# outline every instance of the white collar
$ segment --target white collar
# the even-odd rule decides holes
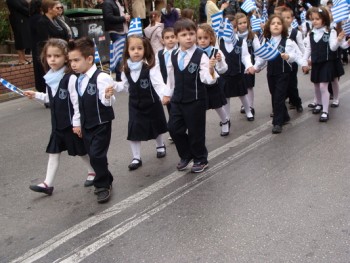
[[[195,51],[197,48],[196,44],[193,45],[193,46],[186,50],[181,50],[181,48],[179,47],[176,52],[175,54],[176,54],[181,51],[186,51],[187,53],[187,55],[192,56]]]
[[[89,77],[89,80],[93,75],[97,69],[96,65],[94,63],[91,68],[85,73],[83,73]]]
[[[327,33],[328,32],[325,26],[324,27],[318,28],[314,28],[313,27],[312,32],[317,34],[318,32],[318,34],[323,33]]]

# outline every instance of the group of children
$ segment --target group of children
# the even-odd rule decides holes
[[[329,100],[328,82],[332,82],[335,100],[339,93],[338,77],[343,73],[337,63],[337,50],[339,46],[347,47],[343,32],[337,33],[329,28],[330,24],[329,13],[322,7],[312,7],[309,13],[313,26],[311,33],[306,37],[306,47],[304,52],[298,30],[288,30],[294,14],[288,9],[283,11],[282,16],[272,15],[265,25],[263,33],[266,41],[276,46],[281,55],[271,61],[265,61],[258,57],[254,57],[254,51],[261,47],[257,37],[250,29],[248,16],[238,13],[233,22],[237,29],[237,43],[233,45],[231,37],[217,39],[211,26],[203,23],[197,27],[194,22],[188,19],[182,19],[176,22],[173,28],[165,28],[161,35],[164,48],[155,53],[148,39],[137,35],[132,35],[127,38],[123,59],[121,82],[114,82],[110,76],[96,68],[94,61],[94,43],[88,38],[79,39],[67,44],[64,40],[52,39],[47,42],[42,54],[42,61],[48,70],[45,79],[47,86],[47,94],[29,91],[24,92],[29,97],[51,102],[52,131],[48,147],[49,159],[45,181],[38,185],[30,185],[31,190],[51,195],[53,191],[53,180],[58,167],[60,152],[67,150],[70,156],[81,155],[88,167],[88,177],[84,186],[95,186],[95,193],[99,203],[107,202],[111,195],[113,177],[108,168],[107,154],[111,137],[111,123],[114,118],[113,105],[116,92],[127,91],[129,95],[129,115],[127,139],[130,143],[133,159],[127,168],[134,170],[142,166],[141,151],[141,141],[156,140],[156,158],[166,157],[166,149],[162,134],[168,131],[176,147],[180,159],[176,168],[180,171],[185,170],[192,161],[191,173],[202,173],[208,166],[208,153],[205,142],[206,134],[206,111],[214,108],[220,118],[221,136],[230,135],[230,97],[239,97],[242,104],[241,111],[246,114],[247,121],[253,121],[255,112],[253,88],[255,84],[254,74],[267,66],[267,79],[271,97],[273,112],[273,133],[280,133],[284,124],[290,120],[285,103],[287,96],[299,113],[303,110],[297,87],[297,64],[301,66],[304,73],[308,72],[309,68],[307,61],[310,56],[312,69],[311,80],[314,84],[317,103],[313,113],[321,112],[320,121],[327,121]],[[169,115],[168,123],[162,105],[167,107]]]

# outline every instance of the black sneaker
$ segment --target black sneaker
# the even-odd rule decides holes
[[[273,129],[272,130],[273,135],[274,134],[278,134],[282,132],[282,126],[278,125],[274,125]]]
[[[112,189],[111,185],[110,188],[96,188],[94,192],[97,196],[97,202],[100,203],[104,203],[109,201],[111,194],[111,187]]]
[[[191,169],[191,172],[194,173],[200,173],[204,171],[208,166],[208,162],[200,162],[198,163],[194,163]]]
[[[178,163],[176,168],[177,168],[178,171],[182,171],[185,170],[191,161],[191,159],[181,159],[179,163]]]
[[[303,108],[301,104],[300,106],[298,106],[297,105],[296,110],[298,113],[302,113],[303,112]]]

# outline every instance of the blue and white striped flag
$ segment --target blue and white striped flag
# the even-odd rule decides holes
[[[101,62],[100,56],[98,50],[97,46],[95,42],[95,40],[93,37],[94,46],[95,50],[94,57],[94,63],[96,64]]]
[[[263,3],[262,18],[261,16],[262,23],[266,23],[266,22],[268,19],[268,15],[266,3],[266,0],[263,2]]]
[[[0,78],[0,82],[3,86],[16,93],[22,96],[24,96],[24,94],[23,90],[20,89],[15,86],[9,82],[2,78]]]
[[[245,0],[241,7],[241,9],[245,11],[247,13],[249,13],[251,11],[256,9],[256,7],[257,9],[256,4],[254,0]]]
[[[306,11],[304,11],[306,10],[302,11],[300,15],[301,23],[304,23],[306,20]]]
[[[110,45],[110,70],[114,70],[120,61],[121,61],[123,53],[125,42],[125,37],[122,38],[118,40],[113,43],[111,40]]]
[[[333,21],[336,23],[340,22],[344,20],[347,20],[349,16],[349,11],[348,2],[347,4],[346,0],[338,0],[331,9],[332,14],[333,18]]]
[[[218,37],[222,37],[223,38],[228,39],[233,42],[231,44],[236,45],[237,40],[235,34],[235,32],[233,26],[231,22],[228,18],[225,18],[224,22],[223,23],[223,30],[220,30],[219,33]]]
[[[348,21],[342,25],[342,27],[344,31],[346,36],[349,36],[350,34],[350,21]]]
[[[223,12],[222,10],[217,13],[216,13],[211,16],[212,24],[213,25],[211,25],[214,31],[217,36],[219,35],[220,28],[222,27],[223,19]]]
[[[294,28],[298,28],[299,25],[296,19],[294,19],[291,24],[291,27]]]
[[[269,41],[267,42],[254,52],[254,55],[259,57],[265,60],[269,61],[273,60],[280,54],[278,50],[277,49],[277,45],[275,48]]]
[[[259,32],[261,29],[261,19],[259,18],[257,18],[253,15],[250,20],[251,24],[251,30],[254,32]]]
[[[138,18],[135,18],[131,19],[130,25],[129,27],[129,31],[127,35],[128,36],[136,34],[137,35],[143,35],[142,28],[141,20],[138,16]]]

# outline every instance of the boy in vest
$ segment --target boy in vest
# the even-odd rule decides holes
[[[171,53],[171,63],[168,64],[168,70],[167,89],[164,91],[163,104],[171,103],[171,108],[168,125],[169,132],[176,146],[180,159],[177,168],[180,171],[185,170],[193,159],[193,165],[190,172],[197,173],[203,172],[208,166],[208,153],[205,144],[206,112],[206,88],[204,84],[214,84],[219,75],[213,70],[216,62],[215,58],[210,60],[200,49],[196,47],[196,34],[197,28],[193,21],[187,19],[183,19],[176,22],[174,26],[174,32],[178,40],[179,48]]]
[[[289,97],[289,103],[296,108],[297,112],[299,113],[303,112],[302,102],[300,96],[299,97],[298,84],[297,74],[298,70],[298,65],[296,62],[292,63],[292,71],[290,74],[289,80],[288,84],[287,97]],[[298,46],[302,54],[304,53],[305,49],[303,41],[302,34],[297,28],[292,28],[291,24],[294,19],[293,12],[292,10],[288,8],[283,8],[285,9],[282,9],[281,15],[284,20],[284,22],[288,28],[288,30],[289,38],[295,42]]]
[[[114,118],[114,113],[112,105],[115,99],[113,95],[113,80],[109,75],[98,70],[94,62],[94,44],[92,40],[88,38],[82,38],[69,43],[69,60],[72,68],[75,73],[80,74],[76,83],[76,88],[79,95],[79,108],[81,116],[81,123],[83,140],[90,159],[91,166],[94,168],[96,175],[93,182],[98,203],[102,203],[106,202],[110,199],[113,177],[108,168],[107,154],[111,137],[111,125]]]

